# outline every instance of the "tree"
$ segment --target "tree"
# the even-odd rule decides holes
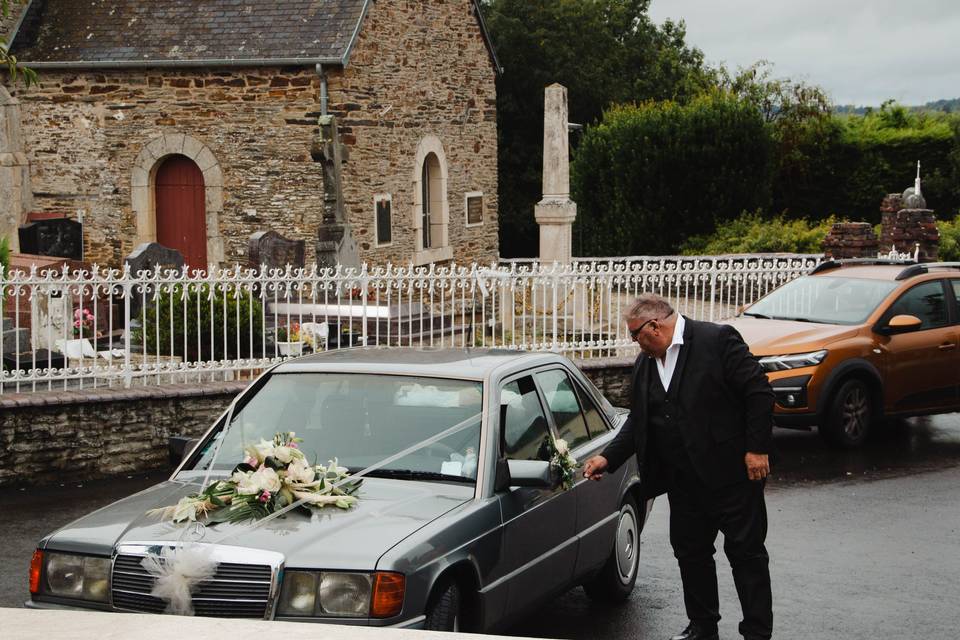
[[[716,82],[715,74],[704,66],[702,52],[685,44],[685,25],[668,21],[660,27],[651,22],[647,13],[650,0],[488,0],[483,3],[485,18],[504,71],[497,81],[499,144],[500,250],[503,256],[532,256],[537,252],[537,232],[532,207],[541,197],[543,118],[543,90],[556,81],[568,87],[570,121],[587,124],[596,121],[611,104],[655,99],[685,102]]]
[[[4,35],[0,32],[0,68],[6,68],[8,74],[12,83],[20,76],[24,82],[28,86],[37,82],[37,76],[35,71],[31,69],[17,66],[18,64],[16,57],[9,53]],[[0,15],[4,19],[8,18],[11,14],[12,9],[21,10],[17,5],[25,4],[27,0],[0,0]]]

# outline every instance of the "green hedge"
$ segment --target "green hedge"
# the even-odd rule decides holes
[[[820,253],[822,241],[836,221],[833,216],[821,221],[811,222],[804,219],[789,220],[780,215],[770,219],[764,219],[760,213],[743,213],[739,218],[719,224],[715,233],[692,238],[683,245],[681,252],[686,255],[709,255],[733,253],[759,253],[774,252],[797,253]]]
[[[956,211],[960,206],[960,116],[953,114],[916,112],[890,104],[863,116],[839,115],[824,121],[812,121],[800,131],[791,149],[778,148],[773,193],[773,211],[784,212],[788,217],[804,215],[820,218],[835,214],[848,218],[878,222],[880,218],[879,205],[886,194],[902,191],[913,184],[918,159],[922,164],[923,192],[929,208],[939,211]]]
[[[939,221],[937,226],[940,233],[939,259],[943,261],[960,261],[960,214],[951,220],[947,220]]]
[[[684,105],[669,101],[617,107],[606,113],[601,123],[587,130],[572,163],[572,190],[579,209],[574,231],[574,255],[619,255],[672,253],[691,236],[709,233],[717,222],[734,218],[744,211],[768,207],[770,200],[772,142],[760,113],[750,103],[718,90]]]
[[[172,292],[161,293],[156,301],[149,301],[140,316],[148,354],[159,354],[181,356],[187,361],[242,358],[259,355],[262,347],[262,304],[248,292],[242,292],[238,298],[232,290],[225,292],[216,287],[211,302],[209,286],[189,287],[184,314],[183,285],[176,285]],[[224,351],[224,312],[226,312],[226,351]],[[186,353],[184,349],[184,335],[186,335]],[[199,330],[200,345],[196,344]],[[239,333],[239,351],[236,347]],[[251,351],[251,333],[253,339]]]

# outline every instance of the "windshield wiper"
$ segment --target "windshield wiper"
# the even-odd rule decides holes
[[[439,472],[411,470],[407,469],[377,469],[363,475],[366,477],[377,477],[407,480],[423,480],[446,481],[465,483],[474,483],[476,479],[457,475],[444,474]],[[350,473],[356,473],[362,470],[362,468],[349,468]]]
[[[811,323],[818,322],[808,318],[800,317],[784,317],[779,319],[790,321],[803,322]]]
[[[745,312],[741,315],[748,316],[763,319],[770,319],[770,317],[766,315],[758,313],[752,312]]]

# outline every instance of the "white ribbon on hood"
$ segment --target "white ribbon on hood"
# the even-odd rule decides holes
[[[190,616],[194,614],[192,603],[192,592],[201,583],[214,577],[218,564],[212,557],[212,546],[208,545],[189,544],[175,548],[163,547],[159,555],[149,555],[141,561],[142,567],[156,579],[150,595],[168,602],[165,613]]]

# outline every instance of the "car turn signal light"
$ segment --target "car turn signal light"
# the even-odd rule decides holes
[[[31,594],[35,594],[39,592],[40,588],[40,580],[43,561],[43,552],[38,549],[34,551],[31,561],[29,576],[29,590]]]
[[[371,616],[375,618],[388,618],[399,614],[402,610],[405,588],[405,575],[397,573],[379,572],[375,574],[371,604]]]

